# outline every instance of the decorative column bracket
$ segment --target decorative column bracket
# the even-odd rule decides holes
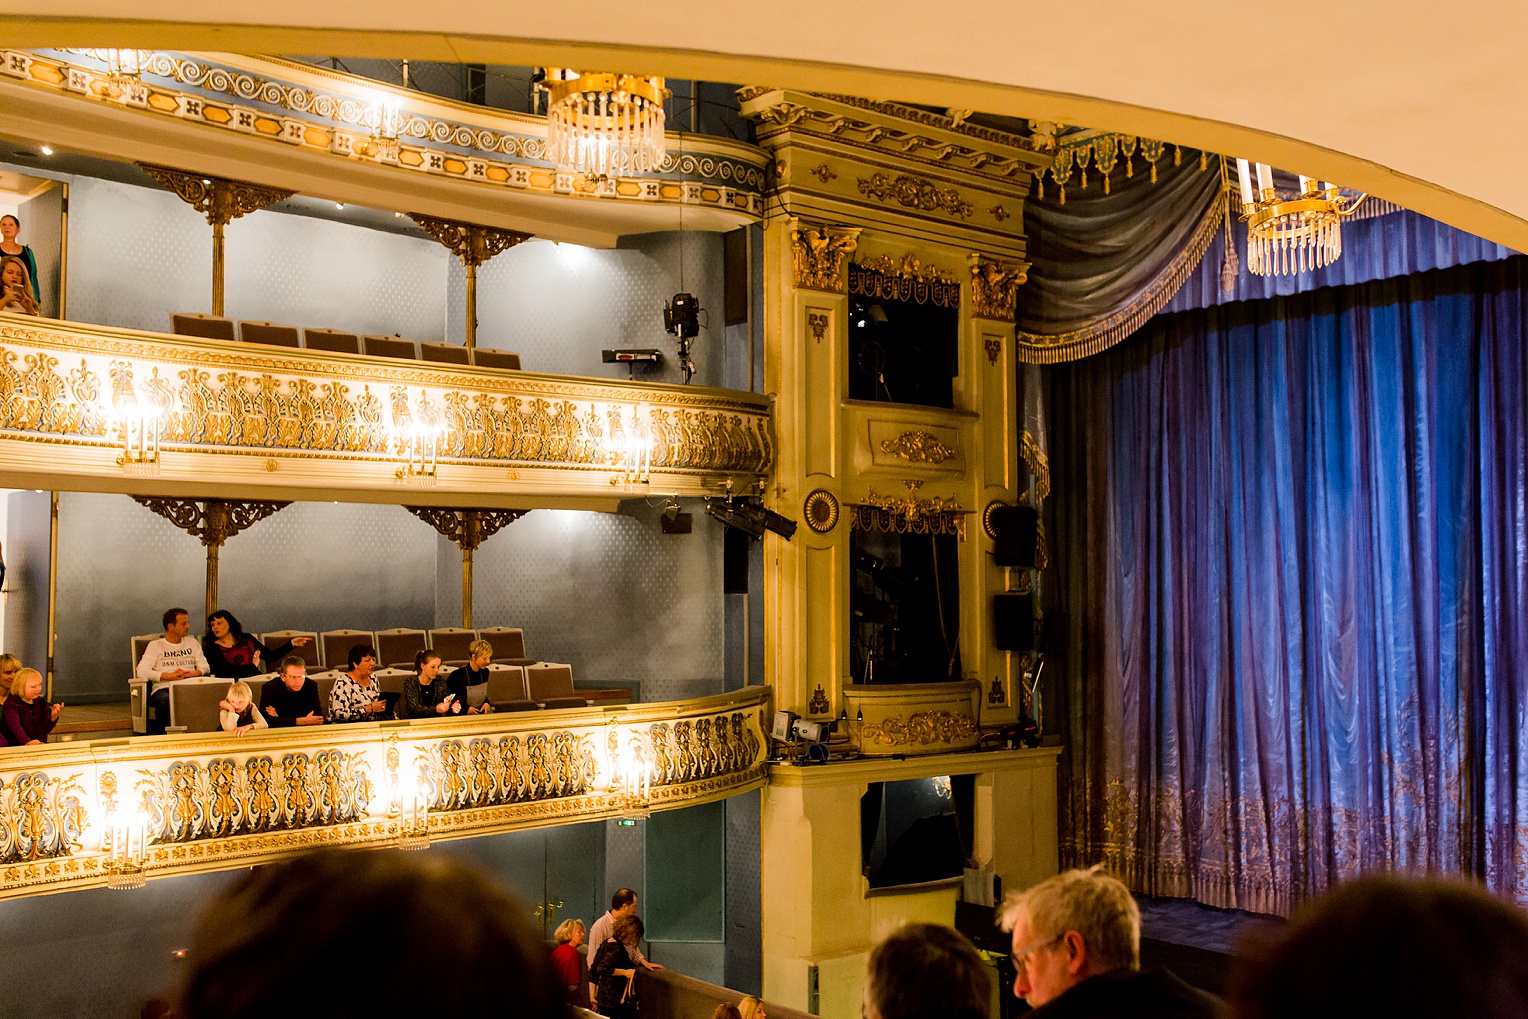
[[[205,215],[213,230],[213,288],[212,315],[223,316],[225,304],[225,259],[224,228],[228,222],[267,207],[292,196],[296,192],[240,181],[203,175],[152,164],[138,163],[141,169]]]
[[[469,352],[469,361],[475,364],[477,313],[476,285],[478,267],[505,250],[529,239],[532,235],[511,230],[473,224],[416,213],[409,213],[410,217],[429,235],[447,248],[460,259],[466,269],[466,313],[465,344]]]
[[[795,287],[799,289],[809,289],[841,294],[845,292],[844,268],[848,256],[855,251],[862,228],[819,224],[806,224],[794,219],[791,224],[791,236]]]
[[[1026,262],[1008,263],[972,254],[968,261],[971,273],[973,317],[1012,323],[1016,316],[1016,293],[1018,287],[1027,281],[1027,272],[1030,264]]]
[[[406,506],[408,511],[431,526],[459,547],[463,558],[462,627],[472,629],[473,573],[473,553],[485,540],[526,514],[527,510],[479,509],[457,510],[439,507]]]
[[[226,541],[259,521],[290,505],[289,501],[235,500],[203,500],[134,496],[134,500],[200,540],[207,550],[206,609],[208,614],[216,611],[218,602],[219,549]]]

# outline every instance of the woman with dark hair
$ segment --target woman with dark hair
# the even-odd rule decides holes
[[[13,214],[0,215],[0,255],[19,258],[26,270],[33,301],[40,303],[41,299],[35,255],[29,246],[21,243],[17,240],[21,227],[20,219]]]
[[[596,984],[596,1011],[610,1019],[635,1019],[638,1013],[634,983],[636,964],[629,951],[636,947],[645,932],[641,919],[633,914],[618,918],[614,923],[612,937],[599,947],[590,970],[590,980]]]
[[[210,667],[212,676],[230,679],[244,679],[264,674],[266,662],[271,664],[271,668],[294,648],[306,645],[311,638],[299,637],[279,646],[270,647],[244,631],[236,617],[226,610],[219,609],[207,616],[207,632],[202,640],[203,653]]]
[[[31,279],[24,262],[18,257],[7,255],[0,257],[0,310],[35,316],[41,315],[40,306],[32,292]]]
[[[462,713],[463,707],[454,694],[447,692],[447,682],[439,677],[441,655],[431,650],[422,650],[416,655],[414,675],[405,678],[400,715],[405,718],[423,718]]]
[[[1528,913],[1516,905],[1496,899],[1479,886],[1466,882],[1375,877],[1354,881],[1300,909],[1288,926],[1272,934],[1252,935],[1239,949],[1232,971],[1229,1015],[1237,1019],[1345,1019],[1354,1016],[1407,1016],[1422,1019],[1520,1019],[1528,1014]]]

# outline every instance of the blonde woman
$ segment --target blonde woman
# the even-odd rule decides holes
[[[740,1019],[766,1019],[766,1015],[762,1001],[758,997],[746,996],[738,1003],[737,1008]]]
[[[34,316],[40,316],[40,306],[32,291],[31,279],[25,263],[19,257],[8,255],[0,257],[0,311],[7,311]]]
[[[0,705],[3,705],[17,674],[23,667],[22,663],[17,656],[7,653],[0,655]]]
[[[582,993],[584,954],[580,949],[585,940],[585,926],[583,920],[574,918],[563,921],[555,930],[554,937],[557,943],[551,954],[552,967],[560,976],[568,994],[569,1001],[576,1003]]]

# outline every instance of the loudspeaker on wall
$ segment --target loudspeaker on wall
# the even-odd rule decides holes
[[[730,527],[724,529],[724,594],[748,594],[748,583],[750,546],[753,539],[745,532],[736,528]]]
[[[989,519],[994,537],[993,554],[995,565],[1004,567],[1033,568],[1036,562],[1039,516],[1038,511],[1032,507],[1018,506],[1000,506],[992,509]]]
[[[993,596],[993,625],[995,646],[1000,650],[1014,652],[1027,652],[1035,649],[1035,631],[1034,600],[1032,594],[1002,593]]]

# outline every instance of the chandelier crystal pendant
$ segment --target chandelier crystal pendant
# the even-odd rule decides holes
[[[1280,194],[1274,186],[1272,171],[1268,164],[1256,163],[1256,187],[1254,191],[1252,166],[1247,159],[1237,158],[1242,218],[1248,224],[1247,269],[1259,276],[1292,276],[1332,264],[1342,253],[1341,220],[1355,212],[1368,194],[1344,197],[1336,184],[1299,176],[1299,194]]]
[[[542,86],[548,93],[546,157],[560,167],[594,178],[608,178],[659,170],[665,157],[664,100],[669,94],[662,77],[548,68]]]

